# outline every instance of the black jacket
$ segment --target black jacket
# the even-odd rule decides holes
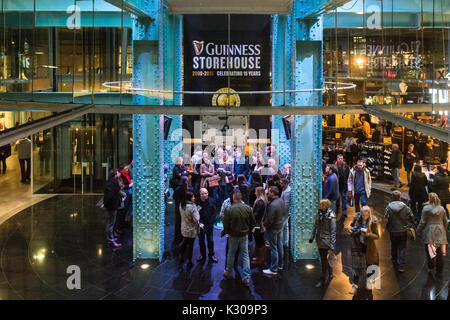
[[[282,229],[283,222],[283,218],[285,214],[285,209],[284,204],[281,198],[276,198],[268,203],[265,216],[263,221],[265,226],[267,230],[274,230],[278,231]]]
[[[227,234],[233,237],[240,237],[247,236],[252,230],[256,226],[256,222],[251,208],[247,205],[241,202],[242,203],[234,203],[226,213],[225,213],[223,221],[223,229],[222,234]]]
[[[238,186],[240,191],[242,195],[242,200],[245,204],[249,205],[249,201],[250,185],[246,184],[248,183],[244,183]]]
[[[216,202],[213,198],[209,197],[205,201],[201,201],[201,199],[197,199],[197,205],[201,206],[201,210],[199,211],[200,217],[200,222],[207,226],[209,226],[213,225],[216,219],[217,213],[216,206]]]
[[[182,182],[181,177],[184,176],[188,176],[188,173],[184,165],[183,166],[177,165],[176,164],[173,168],[172,178],[174,179],[174,187],[182,185]]]
[[[338,175],[339,187],[339,191],[340,193],[345,192],[347,192],[348,188],[348,179],[350,171],[349,167],[344,163],[342,166],[339,166],[336,162],[336,166],[338,170],[337,177]]]
[[[104,194],[104,206],[107,210],[112,211],[116,210],[119,208],[121,201],[120,191],[120,187],[118,181],[114,178],[110,178],[107,182],[105,187]]]
[[[426,202],[428,198],[426,186],[427,186],[428,182],[427,178],[425,174],[421,172],[413,172],[410,186],[409,193],[410,198],[414,201],[423,202],[421,203]]]
[[[259,224],[263,221],[262,220],[264,217],[266,210],[267,205],[266,204],[263,200],[260,199],[256,201],[253,208],[253,213],[255,217],[256,222]]]
[[[310,240],[315,239],[319,249],[334,250],[336,241],[336,217],[333,211],[329,208],[326,213],[319,210],[315,220],[315,222],[311,236]]]
[[[432,184],[431,187],[432,191],[436,193],[441,201],[441,203],[444,207],[445,204],[450,203],[450,193],[449,188],[450,178],[446,173],[442,174],[439,172],[434,175],[434,179]]]
[[[385,212],[385,218],[387,219],[387,223],[386,227],[388,232],[395,233],[405,232],[408,227],[414,226],[414,217],[410,208],[405,204],[401,201],[392,201],[387,205]]]
[[[252,180],[249,190],[249,205],[252,206],[253,206],[256,199],[255,190],[258,187],[263,187],[263,184],[258,182],[253,182]]]
[[[404,166],[406,170],[410,170],[413,168],[414,164],[417,160],[418,159],[417,155],[414,151],[411,153],[407,152],[404,157],[403,162]]]
[[[9,144],[5,144],[7,145],[0,146],[0,158],[2,158],[4,157],[5,159],[11,156],[11,145]]]
[[[400,151],[398,150],[394,151],[392,151],[392,154],[389,163],[390,168],[392,169],[396,168],[400,169],[402,166],[402,156]]]

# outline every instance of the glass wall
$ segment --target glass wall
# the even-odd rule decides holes
[[[130,115],[111,115],[89,114],[78,119],[39,133],[33,136],[33,193],[99,193],[103,192],[109,169],[117,167],[121,164],[129,164],[132,159],[132,120]]]
[[[352,90],[341,90],[327,94],[324,100],[328,105],[345,104],[361,104],[372,105],[387,104],[448,103],[449,45],[450,2],[438,0],[423,1],[419,0],[398,1],[386,0],[358,0],[349,3],[325,16],[324,45],[324,68],[326,81],[350,82],[356,84],[356,88]]]
[[[130,81],[132,69],[131,14],[119,6],[115,6],[103,0],[90,1],[63,0],[55,3],[49,0],[23,0],[19,1],[3,0],[1,9],[0,48],[0,99],[31,101],[91,103],[97,98],[97,103],[120,103],[122,82]],[[104,82],[114,82],[119,89],[112,89],[104,86]]]

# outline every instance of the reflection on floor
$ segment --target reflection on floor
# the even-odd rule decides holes
[[[95,206],[99,196],[55,196],[18,213],[0,226],[0,299],[252,299],[351,299],[349,278],[351,262],[349,240],[342,232],[344,225],[350,223],[350,216],[345,223],[340,223],[337,260],[333,261],[334,277],[328,288],[318,289],[314,287],[320,277],[320,264],[318,260],[293,262],[287,261],[285,270],[275,277],[267,277],[257,268],[252,268],[252,279],[250,289],[245,288],[237,281],[223,279],[225,239],[219,237],[220,232],[215,229],[215,246],[219,264],[196,263],[199,252],[197,240],[194,249],[194,266],[180,273],[170,253],[170,243],[173,236],[173,214],[166,215],[166,253],[162,262],[148,261],[149,269],[141,269],[142,260],[135,266],[132,262],[132,241],[130,228],[124,235],[122,248],[112,249],[104,244],[104,232],[106,213]],[[389,235],[383,231],[382,238],[376,242],[380,253],[381,279],[381,290],[374,290],[374,299],[447,299],[450,261],[447,256],[444,273],[445,279],[440,282],[428,276],[423,247],[419,241],[409,244],[407,251],[407,271],[400,275],[392,269],[390,260]],[[69,276],[66,271],[69,265],[78,265],[81,269],[81,290],[68,290],[66,283]],[[375,206],[377,214],[381,213],[387,197],[384,193],[375,192],[370,204]],[[306,264],[312,264],[315,268],[311,270],[306,269]]]
[[[31,184],[22,184],[20,181],[21,177],[19,161],[16,152],[6,159],[7,167],[6,174],[0,174],[0,224],[2,223],[15,214],[34,204],[51,197],[50,195],[32,195],[31,190]]]

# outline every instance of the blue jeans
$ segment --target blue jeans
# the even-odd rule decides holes
[[[250,279],[250,263],[248,251],[248,235],[241,237],[228,237],[228,248],[227,257],[226,270],[230,275],[233,272],[235,256],[236,252],[239,247],[239,260],[242,264],[242,278],[249,283]]]
[[[342,211],[342,215],[345,216],[347,215],[347,211],[346,196],[346,192],[342,191],[340,194],[340,199],[337,200],[336,205],[336,211],[338,211],[341,206]],[[334,213],[337,215],[337,212]]]
[[[399,169],[397,168],[392,168],[392,174],[394,181],[394,186],[392,186],[396,189],[397,189],[399,182]]]
[[[337,201],[339,201],[339,199],[337,200],[330,200],[331,204],[331,208],[335,214],[337,214],[336,211],[337,205]]]
[[[354,196],[355,204],[355,212],[360,212],[360,202],[362,207],[363,206],[367,205],[366,193],[364,192],[360,193],[356,193],[356,191]]]
[[[412,173],[412,169],[406,169],[407,181],[409,185],[411,183]]]
[[[282,266],[283,260],[283,255],[284,255],[282,242],[281,241],[281,230],[267,230],[268,238],[270,249],[270,265],[269,269],[273,272],[277,272],[279,266]]]
[[[288,247],[289,245],[289,217],[284,221],[283,226],[281,233],[281,238],[282,246],[284,247]]]

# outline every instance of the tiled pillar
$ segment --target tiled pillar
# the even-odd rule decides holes
[[[163,128],[163,117],[159,115],[133,115],[133,158],[134,162],[133,213],[133,260],[151,258],[161,260],[164,248],[164,184],[163,175],[164,153]],[[135,18],[133,29],[133,75],[132,79],[133,87],[152,89],[164,89],[164,21],[167,17],[167,9],[163,9],[163,2],[158,0],[142,0],[138,7],[152,18]],[[140,92],[136,92],[133,103],[138,105],[142,104],[157,105],[164,104],[164,96]]]
[[[322,134],[321,121],[321,116],[305,116],[294,116],[294,126],[292,143],[291,147],[293,171],[291,189],[291,247],[294,260],[316,258],[318,254],[315,244],[308,244],[322,191],[321,178],[321,138]],[[301,8],[296,1],[293,10],[293,20],[292,26],[295,42],[294,52],[295,62],[294,75],[295,89],[319,89],[323,87],[322,63],[322,35],[323,31],[321,18],[313,21],[296,19],[299,15]],[[294,105],[299,106],[313,106],[322,104],[322,91],[300,92],[295,94]]]

